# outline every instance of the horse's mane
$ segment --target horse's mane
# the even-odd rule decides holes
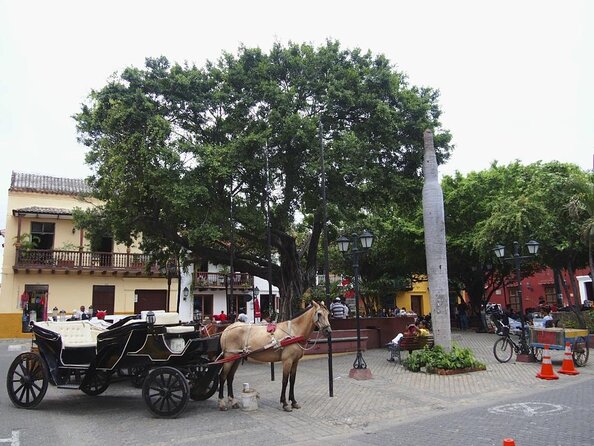
[[[296,314],[294,315],[293,316],[291,319],[295,319],[302,315],[308,311],[314,306],[310,303],[307,307]]]

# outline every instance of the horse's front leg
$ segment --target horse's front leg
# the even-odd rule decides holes
[[[286,399],[286,390],[292,366],[289,362],[283,362],[283,370],[282,387],[280,401],[281,405],[284,410],[288,412],[292,411],[292,408],[287,404]]]
[[[297,409],[301,408],[301,407],[296,401],[294,394],[294,389],[296,378],[296,372],[298,364],[298,360],[297,362],[296,360],[291,368],[290,375],[289,399],[291,402],[291,406],[292,408]]]

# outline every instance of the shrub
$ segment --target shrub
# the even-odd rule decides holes
[[[461,348],[455,345],[449,353],[444,350],[441,346],[437,345],[431,349],[425,345],[424,349],[415,351],[403,360],[404,367],[413,372],[418,372],[424,366],[428,372],[433,372],[437,369],[452,370],[471,368],[482,370],[486,369],[486,365],[478,361],[474,356],[473,352],[468,348]]]

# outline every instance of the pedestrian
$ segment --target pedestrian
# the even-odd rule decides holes
[[[88,313],[86,312],[85,307],[86,306],[82,305],[81,304],[79,312],[78,319],[83,320],[89,320],[90,318]]]
[[[457,306],[459,322],[460,326],[459,328],[462,330],[466,330],[469,328],[468,315],[467,316],[468,307],[466,303],[462,298],[460,302]]]
[[[348,307],[342,304],[340,297],[336,297],[334,302],[330,305],[330,312],[333,318],[340,319],[346,319],[346,318],[348,314]]]
[[[224,311],[225,310],[221,310],[221,313],[219,315],[218,320],[222,322],[226,322],[228,320],[227,316]]]

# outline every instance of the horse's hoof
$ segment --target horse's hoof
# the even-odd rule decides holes
[[[292,412],[293,409],[290,406],[286,405],[284,407],[283,405],[283,410],[286,412]]]
[[[294,409],[300,409],[301,407],[298,403],[294,402],[296,403],[292,403],[291,407]]]
[[[240,404],[238,403],[236,403],[231,406],[232,409],[236,409],[240,408]]]
[[[225,406],[219,406],[219,410],[222,411],[226,411],[229,409]]]

